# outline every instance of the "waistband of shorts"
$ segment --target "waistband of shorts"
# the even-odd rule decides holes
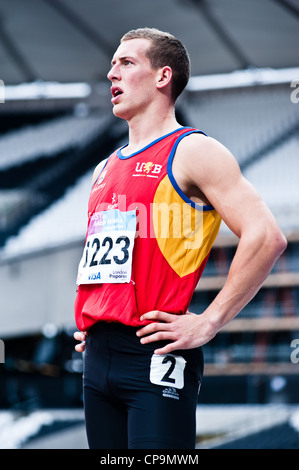
[[[130,346],[137,346],[137,349],[142,352],[149,351],[153,352],[156,349],[164,346],[170,341],[158,341],[145,344],[140,344],[140,339],[136,334],[139,327],[132,326],[117,322],[113,322],[99,321],[90,328],[88,335],[100,344],[109,342],[111,345],[111,340],[114,344],[118,344],[118,340],[124,340],[126,344],[130,344]],[[179,350],[174,350],[169,354],[177,355],[181,355],[186,359],[194,357],[201,362],[203,362],[203,351],[201,346],[193,349]]]
[[[123,324],[124,323],[116,322],[102,321],[98,321],[92,325],[88,332],[88,334],[95,334],[103,332],[107,332],[111,331],[129,334],[136,335],[137,330],[141,328],[137,327]]]
[[[98,350],[107,350],[127,354],[153,354],[156,347],[167,344],[164,342],[155,342],[147,344],[141,344],[140,339],[136,334],[136,333],[139,328],[135,326],[126,325],[118,322],[113,322],[99,321],[90,328],[86,340],[86,344]]]

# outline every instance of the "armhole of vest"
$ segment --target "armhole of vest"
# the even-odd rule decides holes
[[[198,204],[193,201],[187,196],[185,194],[181,189],[175,179],[172,171],[172,167],[173,161],[178,145],[183,138],[193,133],[199,133],[208,136],[204,132],[199,130],[194,129],[180,135],[175,142],[173,146],[170,154],[168,159],[167,168],[167,173],[171,183],[175,190],[183,200],[193,207],[195,210],[211,211],[215,208],[211,205],[204,205]]]
[[[94,186],[97,182],[99,178],[107,164],[109,159],[110,159],[111,155],[106,159],[106,161],[103,167],[97,177],[93,184],[92,185],[92,189]]]

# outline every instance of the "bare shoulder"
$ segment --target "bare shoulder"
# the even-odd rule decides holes
[[[212,158],[212,163],[216,160],[225,161],[225,163],[231,162],[232,164],[236,163],[236,159],[232,154],[227,147],[226,147],[220,142],[214,138],[198,133],[193,133],[183,139],[182,140],[179,145],[180,150],[185,154],[187,159],[193,159],[198,160],[199,158],[201,162],[208,164]]]
[[[216,210],[229,228],[239,237],[249,227],[254,231],[258,220],[263,224],[267,224],[271,227],[275,226],[273,216],[255,188],[242,174],[237,160],[227,148],[215,139],[201,135],[194,134],[189,136],[182,140],[182,147],[178,148],[177,173],[179,168],[183,175],[183,180],[186,186],[191,185],[199,188],[205,197]],[[255,223],[251,224],[254,219]]]
[[[184,171],[185,177],[194,184],[199,184],[202,189],[208,184],[215,183],[219,180],[223,181],[223,177],[226,176],[234,179],[240,177],[240,169],[237,160],[227,147],[215,139],[199,133],[193,133],[181,140],[177,150],[177,162]]]
[[[108,159],[104,159],[106,160],[101,161],[96,167],[93,173],[92,180],[92,184],[94,184],[105,165]]]

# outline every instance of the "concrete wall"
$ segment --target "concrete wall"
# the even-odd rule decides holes
[[[1,261],[0,266],[0,339],[42,331],[41,330],[46,323],[55,323],[58,327],[67,326],[75,326],[73,309],[76,292],[76,278],[78,264],[82,254],[84,244],[83,241],[24,256]]]

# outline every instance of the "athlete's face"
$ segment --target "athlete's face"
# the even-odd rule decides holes
[[[153,69],[148,58],[146,57],[145,53],[150,44],[150,40],[138,38],[122,42],[116,51],[111,62],[112,67],[107,76],[112,83],[111,89],[112,95],[113,111],[115,115],[124,119],[128,120],[144,110],[153,99],[157,90],[155,84],[158,79],[158,71]]]

